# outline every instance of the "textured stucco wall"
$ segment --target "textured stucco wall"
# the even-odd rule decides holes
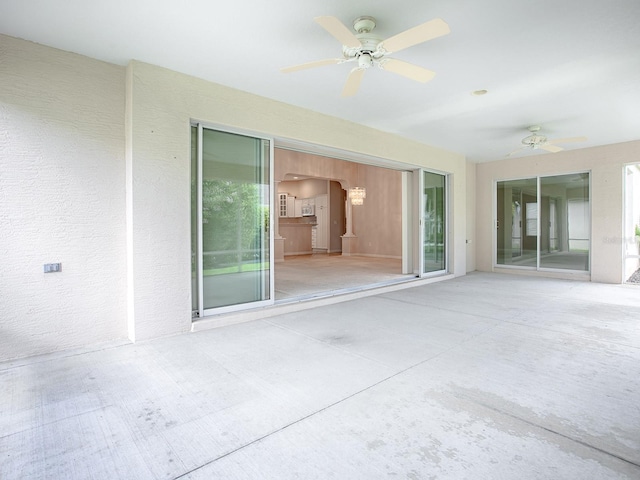
[[[557,175],[591,170],[591,202],[592,214],[591,237],[591,280],[595,282],[612,283],[621,283],[623,275],[623,210],[624,206],[623,183],[624,164],[637,162],[640,157],[640,141],[626,143],[547,154],[536,155],[481,164],[477,166],[476,226],[477,248],[477,269],[483,271],[491,271],[493,259],[493,228],[495,224],[495,214],[493,204],[494,182],[498,180],[514,179],[540,175]]]
[[[126,337],[125,311],[126,305],[124,142],[125,69],[120,67],[5,36],[0,36],[0,248],[2,263],[0,278],[0,360],[71,348]],[[62,262],[62,273],[43,274],[43,263]]]
[[[131,305],[129,321],[136,339],[181,332],[190,328],[190,289],[189,188],[190,120],[195,119],[223,126],[313,145],[319,145],[453,173],[452,213],[454,220],[452,227],[454,250],[452,254],[452,270],[458,275],[465,274],[466,187],[466,164],[463,156],[335,118],[305,110],[144,63],[133,61],[128,66],[129,87],[128,124],[128,172],[131,258],[129,264]]]
[[[477,166],[475,163],[467,162],[467,175],[466,179],[467,197],[466,212],[467,210],[466,225],[466,272],[476,271],[476,243],[475,239],[476,235],[476,170]]]
[[[0,35],[0,247],[4,259],[0,285],[0,359],[8,359],[127,338],[139,340],[188,331],[191,327],[190,230],[190,121],[194,119],[283,139],[396,161],[451,173],[453,177],[453,272],[465,274],[465,159],[459,155],[382,132],[135,61],[126,68]],[[43,263],[62,262],[62,273],[43,274]]]

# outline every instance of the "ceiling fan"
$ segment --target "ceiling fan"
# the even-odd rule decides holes
[[[578,137],[562,138],[550,140],[545,136],[540,133],[541,127],[537,125],[529,126],[528,128],[530,135],[521,140],[524,146],[517,149],[509,153],[507,156],[511,156],[523,150],[529,149],[532,150],[542,149],[554,153],[565,149],[556,144],[579,142],[583,142],[588,139],[585,137]]]
[[[342,51],[342,58],[320,60],[280,69],[285,73],[332,64],[339,64],[349,62],[356,62],[357,66],[352,69],[343,88],[342,96],[353,96],[358,90],[365,71],[374,65],[383,70],[389,71],[419,82],[425,83],[435,77],[435,72],[426,69],[401,60],[387,57],[391,54],[423,42],[448,34],[450,30],[448,24],[441,19],[434,19],[393,36],[384,40],[371,32],[376,27],[376,20],[369,16],[363,16],[356,18],[353,22],[353,27],[355,34],[335,17],[331,16],[321,16],[313,19],[330,34],[343,44]]]

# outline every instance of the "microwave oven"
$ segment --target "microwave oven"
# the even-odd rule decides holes
[[[301,209],[302,216],[311,216],[315,215],[315,212],[314,205],[302,205]]]

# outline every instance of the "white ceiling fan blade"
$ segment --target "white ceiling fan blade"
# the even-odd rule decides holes
[[[348,47],[357,48],[361,46],[360,40],[341,22],[336,17],[330,16],[321,16],[313,19],[330,34],[340,42]]]
[[[447,23],[441,19],[437,18],[400,33],[385,40],[381,44],[385,52],[390,53],[399,51],[412,46],[450,33],[450,29]]]
[[[555,145],[547,144],[543,144],[545,145],[540,145],[539,148],[543,149],[550,152],[555,153],[564,150],[563,148]]]
[[[526,146],[525,147],[521,147],[507,154],[506,156],[512,156],[521,151],[525,149],[529,149],[531,147]]]
[[[326,65],[334,64],[338,64],[344,62],[344,59],[326,59],[322,60],[314,61],[298,65],[282,68],[281,67],[281,72],[288,73],[306,69],[318,67]]]
[[[546,143],[549,144],[556,144],[565,143],[582,142],[587,141],[587,137],[571,137],[569,138],[563,138],[550,140]]]
[[[434,78],[435,72],[429,70],[404,61],[390,58],[387,58],[380,61],[379,65],[381,69],[395,73],[419,82],[425,83]]]
[[[342,97],[352,96],[356,94],[360,86],[363,76],[365,72],[365,69],[360,68],[356,68],[352,69],[348,77],[342,92]]]

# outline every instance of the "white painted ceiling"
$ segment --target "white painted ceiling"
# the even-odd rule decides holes
[[[520,146],[529,125],[538,124],[549,138],[587,136],[589,141],[564,145],[568,150],[640,139],[640,0],[322,0],[239,0],[224,2],[217,0],[1,0],[0,5],[0,33],[25,39],[121,65],[136,59],[305,108],[331,115],[463,154],[473,162],[496,161]],[[331,65],[284,75],[279,68],[341,55],[341,45],[312,19],[324,15],[336,16],[349,28],[356,17],[369,14],[377,19],[376,33],[383,39],[439,16],[449,24],[452,33],[391,55],[437,72],[432,82],[422,84],[376,68],[367,71],[357,96],[341,98],[341,89],[353,64]],[[524,152],[518,157],[527,162],[530,155],[551,154],[538,150]],[[487,89],[485,96],[472,96],[471,91]]]

